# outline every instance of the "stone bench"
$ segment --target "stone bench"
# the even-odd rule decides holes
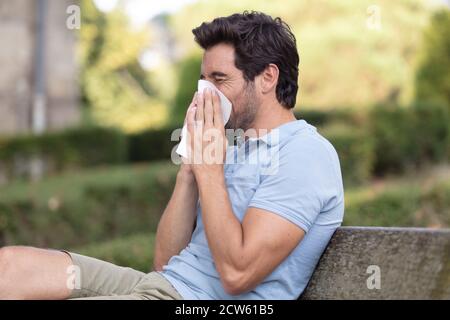
[[[439,230],[416,228],[353,227],[342,227],[337,230],[323,254],[313,275],[307,287],[299,299],[450,299],[450,229]]]

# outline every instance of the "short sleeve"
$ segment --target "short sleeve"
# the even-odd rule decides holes
[[[307,232],[311,227],[319,214],[331,198],[337,198],[339,190],[334,161],[329,151],[319,138],[308,137],[296,137],[284,145],[278,152],[278,166],[274,173],[261,176],[261,182],[250,201],[249,206],[266,210],[285,218]]]

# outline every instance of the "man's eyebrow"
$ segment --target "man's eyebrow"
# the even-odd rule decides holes
[[[227,77],[228,75],[222,72],[218,71],[215,71],[209,74],[211,75],[208,75],[212,78],[223,77]],[[204,74],[201,74],[200,77],[200,79],[205,79],[205,78]]]
[[[211,77],[225,77],[228,75],[224,73],[219,71],[215,71],[211,73],[210,76]]]

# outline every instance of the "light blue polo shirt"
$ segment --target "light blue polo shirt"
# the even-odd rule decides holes
[[[297,299],[305,288],[321,255],[337,227],[342,223],[344,211],[344,191],[338,156],[332,145],[304,120],[298,120],[284,124],[258,139],[249,139],[237,146],[229,147],[227,151],[227,162],[224,168],[227,187],[234,214],[242,222],[248,207],[260,208],[278,215],[293,223],[306,232],[305,237],[284,261],[258,285],[250,291],[234,296],[227,294],[223,288],[211,253],[209,249],[202,220],[200,203],[197,207],[197,223],[190,244],[177,255],[172,257],[161,273],[177,290],[184,299]]]

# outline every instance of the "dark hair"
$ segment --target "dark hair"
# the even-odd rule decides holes
[[[220,43],[228,43],[234,46],[235,52],[235,66],[243,72],[245,81],[254,81],[255,76],[261,74],[270,63],[277,65],[280,73],[276,90],[277,99],[285,108],[294,108],[296,101],[296,96],[298,89],[298,72],[299,56],[297,50],[295,37],[287,24],[278,17],[274,19],[264,13],[252,11],[252,12],[245,11],[241,14],[234,14],[227,17],[219,17],[210,22],[204,22],[198,27],[192,30],[196,42],[205,50]]]

